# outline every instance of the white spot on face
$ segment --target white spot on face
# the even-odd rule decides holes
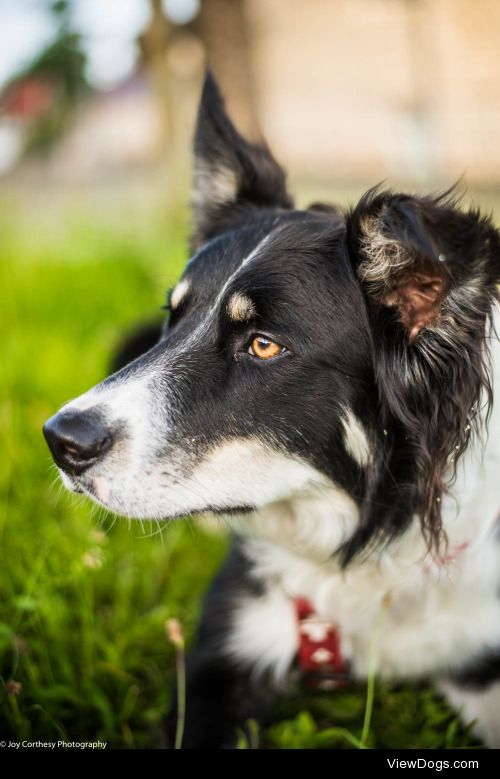
[[[183,279],[176,285],[171,294],[170,301],[170,309],[175,310],[185,297],[190,287],[190,283],[187,279]]]
[[[244,322],[249,320],[255,316],[255,307],[252,300],[247,295],[237,292],[230,297],[227,306],[227,310],[231,319],[238,322]]]
[[[370,447],[366,433],[361,423],[354,413],[349,409],[345,409],[342,416],[342,422],[344,429],[344,443],[348,452],[352,455],[353,459],[361,466],[367,465],[371,459],[371,452]]]

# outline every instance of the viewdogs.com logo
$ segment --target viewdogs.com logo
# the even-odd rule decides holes
[[[403,769],[406,768],[425,768],[440,771],[452,768],[478,768],[480,763],[476,760],[457,760],[453,761],[443,760],[429,760],[425,758],[420,758],[408,760],[400,760],[396,758],[392,759],[386,758],[389,768]]]

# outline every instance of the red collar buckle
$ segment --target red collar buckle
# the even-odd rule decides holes
[[[346,686],[349,682],[349,667],[342,655],[340,636],[338,629],[334,624],[318,616],[309,600],[297,597],[294,601],[297,619],[298,641],[298,664],[307,685],[317,689],[330,690]]]

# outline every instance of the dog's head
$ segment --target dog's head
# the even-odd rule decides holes
[[[353,211],[344,214],[333,208],[294,209],[282,171],[267,149],[244,141],[230,122],[213,79],[206,78],[195,137],[194,252],[180,281],[169,294],[169,315],[157,345],[68,405],[45,425],[45,434],[66,486],[89,495],[114,512],[140,518],[167,518],[202,512],[253,511],[273,502],[325,490],[340,491],[357,509],[356,526],[342,542],[346,560],[370,540],[397,535],[417,513],[429,542],[437,542],[440,534],[440,499],[454,462],[466,446],[488,380],[486,334],[500,272],[499,235],[489,220],[475,211],[461,212],[449,198],[415,197],[376,190],[365,195]]]

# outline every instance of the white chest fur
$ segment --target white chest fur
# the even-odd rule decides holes
[[[497,518],[500,507],[500,345],[496,340],[493,347],[495,401],[486,441],[473,443],[459,465],[456,484],[443,502],[443,516],[449,544],[450,560],[438,564],[428,556],[416,521],[403,537],[384,551],[341,570],[330,556],[357,518],[352,502],[338,491],[333,490],[269,506],[241,525],[247,538],[246,549],[253,560],[256,574],[268,583],[268,594],[258,601],[249,601],[238,611],[231,649],[234,656],[274,670],[279,676],[287,670],[296,649],[296,629],[292,600],[296,595],[308,598],[320,615],[339,625],[344,656],[350,661],[354,676],[364,677],[373,663],[380,678],[408,678],[439,674],[472,662],[487,648],[500,648],[500,531]]]

